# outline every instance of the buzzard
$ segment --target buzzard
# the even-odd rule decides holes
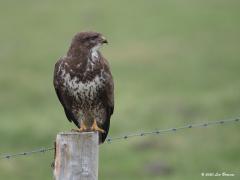
[[[54,76],[54,85],[57,96],[63,107],[67,118],[71,122],[72,122],[78,127],[77,131],[81,132],[86,131],[99,131],[99,143],[103,143],[107,136],[110,124],[110,118],[113,113],[114,107],[114,87],[113,80],[107,60],[102,55],[99,51],[99,49],[104,43],[108,43],[106,39],[102,34],[95,32],[79,32],[73,38],[70,47],[66,55],[58,60],[55,65]]]

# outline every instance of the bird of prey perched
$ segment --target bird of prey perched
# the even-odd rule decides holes
[[[106,39],[102,34],[95,32],[79,32],[73,38],[70,47],[66,55],[58,60],[55,65],[54,76],[54,85],[57,96],[63,107],[66,115],[69,121],[74,123],[79,129],[76,129],[81,132],[86,131],[99,131],[99,143],[103,143],[107,136],[110,124],[110,118],[114,109],[114,87],[113,80],[108,62],[99,51],[99,49],[104,43],[108,43]]]

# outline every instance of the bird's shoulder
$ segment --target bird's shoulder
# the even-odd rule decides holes
[[[58,74],[61,69],[61,67],[66,60],[66,57],[64,56],[62,57],[60,57],[55,64],[54,74]]]
[[[55,72],[56,76],[58,76],[62,74],[62,71],[66,72],[64,73],[69,73],[74,72],[74,70],[81,64],[76,64],[75,61],[71,60],[72,59],[67,56],[63,56],[65,57],[62,57],[56,62],[55,67]]]
[[[61,80],[61,76],[62,72],[64,69],[64,65],[67,60],[68,59],[64,56],[62,57],[60,57],[55,64],[54,71],[54,85],[55,87],[58,86]]]

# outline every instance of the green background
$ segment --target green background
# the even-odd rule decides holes
[[[238,116],[240,104],[240,1],[236,0],[144,0],[98,1],[34,0],[0,0],[0,7],[0,153],[8,152],[13,153],[51,146],[58,132],[71,130],[75,126],[67,121],[62,108],[56,97],[52,84],[53,68],[56,61],[67,52],[72,37],[77,31],[92,30],[103,33],[110,43],[101,50],[110,63],[115,82],[115,112],[111,121],[110,137],[114,137],[132,132],[145,131],[179,126],[190,123],[222,119]],[[240,128],[239,124],[188,130],[162,136],[155,136],[139,137],[100,146],[99,180],[156,180],[217,179],[212,177],[201,177],[202,172],[236,173],[232,178],[222,177],[218,179],[239,179],[240,173]],[[31,156],[0,160],[0,179],[17,180],[48,180],[52,179],[52,171],[50,165],[53,159],[53,151],[43,154],[35,154]]]

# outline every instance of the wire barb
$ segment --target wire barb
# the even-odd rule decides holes
[[[240,117],[236,117],[236,118],[224,120],[214,121],[205,122],[196,124],[191,124],[179,127],[166,129],[149,131],[142,132],[138,133],[134,133],[117,137],[112,138],[110,137],[106,139],[106,142],[110,144],[111,143],[115,141],[126,140],[130,138],[137,137],[142,137],[148,135],[161,135],[169,133],[174,133],[180,130],[187,129],[198,128],[203,127],[207,127],[217,125],[221,125],[229,123],[235,123],[240,122]],[[9,159],[15,157],[22,156],[26,156],[31,155],[37,153],[44,153],[48,151],[51,151],[55,149],[54,147],[49,147],[51,148],[41,148],[34,150],[25,152],[15,153],[17,154],[4,153],[5,155],[0,156],[0,160],[3,159]]]
[[[52,147],[50,148],[42,148],[26,152],[22,152],[14,154],[8,154],[1,156],[0,160],[1,159],[9,159],[13,157],[24,156],[26,156],[37,153],[42,153],[53,150],[54,148]]]
[[[107,138],[107,142],[110,143],[114,141],[118,141],[124,139],[126,139],[134,137],[149,135],[162,135],[168,133],[172,133],[180,130],[187,129],[198,128],[203,127],[207,127],[215,125],[220,125],[230,123],[239,122],[240,120],[240,118],[238,117],[234,118],[225,120],[212,121],[199,123],[197,124],[190,124],[188,125],[175,128],[171,128],[167,129],[157,130],[146,132],[135,133],[127,135],[120,137],[111,138]]]

